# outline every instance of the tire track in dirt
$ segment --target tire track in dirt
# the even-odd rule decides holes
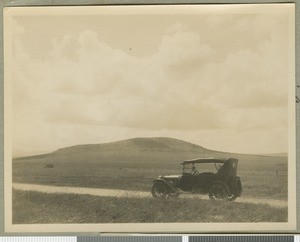
[[[125,197],[146,198],[151,198],[152,196],[150,192],[134,191],[121,190],[113,189],[91,188],[79,187],[59,186],[41,185],[32,184],[14,183],[12,188],[16,190],[27,191],[33,191],[45,193],[60,194],[71,194],[88,195],[106,197]],[[236,202],[242,203],[263,204],[267,204],[273,207],[287,207],[287,201],[283,200],[269,199],[264,199],[244,197],[239,197]],[[199,195],[183,194],[179,196],[187,198],[195,198],[208,200],[208,197],[204,195]]]
[[[151,193],[147,192],[132,191],[122,190],[109,189],[95,188],[77,187],[61,186],[39,185],[33,184],[13,183],[13,189],[25,191],[35,191],[45,193],[49,193],[70,194],[93,195],[93,196],[114,197],[151,197]]]

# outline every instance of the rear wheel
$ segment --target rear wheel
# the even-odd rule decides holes
[[[238,196],[234,194],[230,195],[229,195],[227,199],[228,201],[232,201],[236,200]]]
[[[240,179],[236,179],[235,184],[235,185],[232,190],[232,194],[228,196],[228,201],[232,201],[236,200],[237,197],[241,196],[242,188],[241,182]]]
[[[154,182],[152,189],[151,194],[152,192],[153,197],[158,198],[163,198],[167,196],[168,194],[169,196],[170,191],[169,187],[165,184],[162,182],[156,182],[155,184]]]
[[[221,184],[216,184],[212,185],[209,191],[209,197],[211,200],[215,200],[222,201],[229,200],[229,195],[227,191],[226,186]]]
[[[177,192],[172,193],[168,194],[170,195],[170,197],[174,198],[178,198],[180,194]]]

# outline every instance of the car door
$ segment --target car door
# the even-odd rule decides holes
[[[210,172],[204,172],[206,173],[202,173],[195,176],[194,181],[194,189],[196,192],[203,193],[201,192],[205,193],[208,189],[209,188],[211,183],[214,179],[215,174]]]
[[[195,175],[194,175],[187,173],[183,173],[183,174],[179,183],[179,188],[183,190],[184,191],[192,191],[194,187],[195,181]]]

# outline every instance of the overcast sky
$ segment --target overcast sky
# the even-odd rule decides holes
[[[78,16],[70,14],[66,16],[14,16],[13,29],[13,145],[14,155],[33,154],[55,150],[59,148],[78,144],[110,142],[135,137],[154,137],[161,136],[182,139],[211,149],[243,153],[270,153],[287,152],[288,51],[290,47],[288,43],[288,15],[278,14],[223,14],[220,10],[220,14],[150,15],[106,15]]]

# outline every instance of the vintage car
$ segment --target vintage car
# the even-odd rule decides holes
[[[152,192],[153,197],[160,198],[175,196],[184,193],[205,194],[209,194],[209,198],[213,200],[222,200],[233,201],[242,194],[242,187],[240,179],[237,175],[237,168],[238,160],[233,158],[203,158],[201,159],[197,159],[184,161],[181,163],[183,167],[182,171],[182,175],[174,175],[160,176],[153,181]],[[208,166],[211,166],[215,172],[210,171]],[[199,173],[201,166],[204,168]]]

